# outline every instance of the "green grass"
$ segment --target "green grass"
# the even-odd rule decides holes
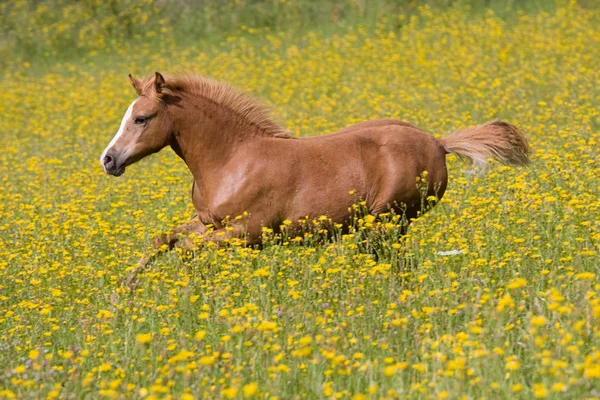
[[[119,31],[104,36],[107,47],[79,48],[71,55],[49,35],[39,49],[56,51],[56,57],[14,50],[15,58],[5,66],[0,97],[0,375],[0,398],[324,398],[489,398],[597,398],[600,387],[599,177],[600,92],[598,11],[573,3],[502,13],[458,4],[396,14],[387,11],[358,25],[349,17],[332,25],[325,14],[317,29],[243,22],[257,32],[216,30],[197,43],[178,40],[174,30],[157,37],[124,40]],[[393,117],[408,120],[437,136],[498,117],[520,126],[535,150],[530,168],[514,169],[496,165],[482,178],[465,176],[468,166],[449,156],[450,185],[442,202],[412,225],[407,236],[400,238],[398,221],[380,224],[365,215],[354,233],[327,242],[309,234],[280,242],[269,236],[263,250],[247,249],[234,242],[221,247],[204,243],[193,254],[161,253],[150,271],[141,275],[135,292],[120,285],[152,237],[185,221],[193,214],[189,193],[192,178],[184,165],[169,149],[140,161],[118,179],[103,175],[97,158],[114,134],[128,105],[135,97],[126,73],[149,74],[157,70],[204,72],[250,91],[274,107],[288,129],[299,135],[323,134],[369,118]],[[67,25],[75,32],[84,23],[79,13]],[[259,19],[248,11],[232,8],[226,19],[238,14]],[[108,8],[99,8],[101,19],[110,15]],[[377,260],[365,248],[372,247],[379,253]],[[459,249],[453,256],[439,253]]]

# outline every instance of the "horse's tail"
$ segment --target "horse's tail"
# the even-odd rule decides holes
[[[473,128],[457,131],[442,139],[440,141],[447,153],[453,153],[464,159],[469,159],[473,164],[475,168],[481,171],[485,171],[489,158],[495,159],[506,165],[517,166],[522,166],[528,164],[531,151],[526,138],[516,127],[504,121],[497,120],[488,122],[482,125]]]

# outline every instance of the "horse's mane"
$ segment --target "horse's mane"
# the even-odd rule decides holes
[[[211,78],[193,74],[183,74],[181,75],[171,75],[165,76],[165,87],[171,91],[187,93],[193,96],[201,97],[214,103],[225,109],[229,112],[238,116],[246,123],[253,126],[264,135],[283,138],[289,138],[289,132],[285,129],[272,117],[270,108],[264,105],[247,93],[232,87],[228,84]],[[144,88],[153,84],[153,79],[149,78],[143,82]]]

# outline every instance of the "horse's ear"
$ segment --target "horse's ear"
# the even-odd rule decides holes
[[[129,74],[129,79],[131,83],[138,95],[141,95],[142,92],[141,87],[140,81],[132,76],[133,75]]]
[[[161,93],[165,83],[164,77],[158,72],[155,72],[155,89],[157,93]]]

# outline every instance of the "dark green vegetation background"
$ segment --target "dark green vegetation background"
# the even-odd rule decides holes
[[[167,50],[173,41],[179,46],[196,45],[200,42],[215,42],[242,31],[252,30],[285,31],[297,37],[311,31],[330,33],[343,31],[357,25],[372,26],[379,22],[396,29],[406,23],[405,17],[418,14],[420,8],[427,7],[443,10],[458,8],[471,15],[477,15],[491,10],[499,17],[509,21],[518,13],[552,12],[557,6],[556,0],[396,0],[339,0],[335,1],[317,0],[134,0],[125,1],[112,0],[7,0],[0,3],[0,68],[19,68],[21,60],[49,67],[58,61],[90,58],[97,53],[105,53],[131,46],[130,51],[135,51],[135,46],[152,41],[156,51]],[[578,5],[591,10],[600,6],[596,0],[577,0]]]

